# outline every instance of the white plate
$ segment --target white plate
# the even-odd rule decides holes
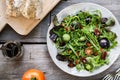
[[[62,70],[67,73],[75,76],[84,77],[92,76],[100,73],[104,71],[110,67],[117,59],[119,57],[120,51],[120,27],[119,23],[113,14],[107,9],[99,5],[92,3],[77,3],[79,4],[75,4],[68,7],[59,12],[57,15],[59,21],[62,21],[63,18],[68,15],[73,15],[77,13],[78,11],[82,10],[86,10],[90,11],[99,10],[101,11],[103,17],[112,17],[114,18],[116,23],[115,22],[115,26],[111,28],[112,31],[116,33],[118,37],[117,38],[118,44],[116,48],[112,49],[109,53],[110,53],[109,58],[110,62],[109,65],[105,65],[97,69],[96,69],[92,72],[84,71],[86,70],[77,71],[76,68],[70,68],[67,66],[67,62],[63,62],[56,59],[57,51],[57,50],[54,43],[50,40],[49,36],[50,36],[49,32],[54,26],[53,27],[53,22],[51,22],[51,24],[48,30],[47,37],[47,44],[49,52],[50,55],[55,64]]]

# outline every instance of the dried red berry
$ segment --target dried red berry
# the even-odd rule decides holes
[[[72,68],[75,66],[73,63],[69,63],[68,65],[71,69]]]
[[[94,56],[97,56],[98,54],[98,52],[96,52],[95,51]]]
[[[99,29],[96,28],[94,31],[94,33],[97,37],[98,36],[101,34]]]
[[[103,53],[102,51],[101,59],[105,60],[106,59],[107,53],[105,50]]]
[[[71,25],[70,30],[73,31],[74,31],[74,29]]]
[[[87,64],[87,60],[84,58],[80,58],[81,62],[85,64],[86,62]]]
[[[89,41],[88,43],[87,41],[86,46],[90,47],[91,45]]]
[[[82,27],[84,26],[80,26],[80,29],[84,28]]]
[[[77,59],[75,62],[76,66],[79,62]]]
[[[65,29],[67,32],[69,30],[67,26]]]

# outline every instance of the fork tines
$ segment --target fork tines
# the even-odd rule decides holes
[[[111,74],[107,74],[102,80],[113,80],[113,78]]]
[[[114,78],[114,80],[120,80],[120,72],[116,74]]]

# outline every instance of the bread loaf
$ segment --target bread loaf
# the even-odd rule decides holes
[[[42,8],[42,4],[41,0],[6,0],[7,10],[6,11],[7,15],[16,17],[21,15],[29,19],[33,18],[38,19],[39,19],[39,16],[42,10],[41,6]]]

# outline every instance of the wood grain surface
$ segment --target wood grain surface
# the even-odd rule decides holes
[[[110,68],[102,73],[95,76],[85,78],[81,78],[70,75],[64,72],[57,67],[53,62],[49,55],[49,53],[47,49],[46,42],[46,38],[47,30],[49,26],[50,22],[55,14],[57,14],[59,11],[68,6],[76,3],[87,2],[91,2],[96,3],[105,7],[109,9],[115,15],[119,22],[120,22],[120,1],[118,0],[82,0],[67,0],[63,1],[63,0],[54,8],[54,10],[50,12],[42,22],[34,29],[33,30],[29,35],[25,36],[18,35],[14,30],[9,27],[9,25],[6,26],[2,32],[0,32],[0,41],[1,43],[8,40],[17,40],[22,42],[26,44],[23,44],[24,48],[24,55],[22,59],[15,61],[9,61],[3,58],[1,51],[0,53],[0,80],[21,80],[21,78],[24,72],[29,69],[32,68],[34,68],[42,70],[45,74],[46,80],[99,80],[108,73],[113,72],[118,68],[120,67],[120,56],[118,59]]]
[[[7,10],[6,6],[7,8],[5,0],[1,0],[0,3],[0,14],[2,18],[3,19],[0,19],[0,23],[1,23],[1,21],[3,22],[2,25],[0,25],[0,32],[2,30],[5,24],[9,24],[15,31],[21,35],[26,35],[31,32],[32,29],[35,28],[38,23],[40,23],[40,22],[53,8],[57,5],[60,0],[44,0],[46,1],[43,0],[41,6],[42,4],[41,11],[41,12],[39,16],[40,17],[39,21],[38,19],[26,19],[26,18],[22,16],[16,17],[10,17],[6,15],[6,8]]]
[[[1,52],[0,53],[0,80],[21,80],[21,78],[24,72],[29,69],[33,68],[42,70],[45,74],[46,80],[100,80],[102,76],[103,77],[106,74],[110,72],[111,72],[115,71],[119,66],[120,68],[120,58],[106,71],[105,71],[102,73],[98,75],[91,77],[85,78],[81,78],[73,76],[70,75],[66,73],[61,70],[55,65],[50,57],[48,52],[47,49],[46,45],[41,45],[37,44],[39,45],[33,44],[35,45],[24,45],[24,53],[23,57],[19,60],[13,61],[9,61],[4,58]]]
[[[120,1],[118,0],[113,1],[111,0],[104,0],[106,1],[102,0],[97,1],[99,0],[83,0],[85,1],[81,0],[67,0],[63,1],[63,0],[55,7],[55,9],[49,13],[46,17],[46,18],[43,19],[41,23],[37,25],[37,27],[33,29],[31,33],[30,33],[26,36],[22,36],[18,34],[12,29],[11,29],[9,25],[5,25],[7,26],[2,30],[4,31],[0,32],[0,41],[9,40],[18,40],[24,42],[46,42],[46,36],[48,27],[54,15],[56,14],[61,10],[66,7],[76,3],[86,2],[90,2],[98,4],[107,8],[115,15],[119,22],[120,22],[120,13],[119,15],[120,11]],[[10,36],[11,35],[13,36]]]

